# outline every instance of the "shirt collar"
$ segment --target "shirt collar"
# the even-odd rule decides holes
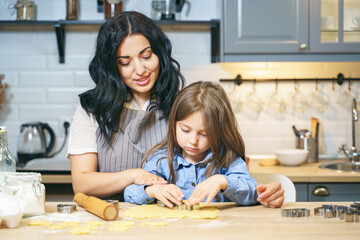
[[[147,108],[150,104],[150,99],[147,100],[142,109],[140,109],[140,108],[134,99],[133,99],[129,102],[125,102],[124,107],[130,109],[137,110],[141,110],[146,111]]]
[[[175,171],[179,170],[182,166],[185,167],[192,165],[194,165],[191,163],[186,161],[183,157],[181,153],[177,153],[175,150],[174,163],[174,165]],[[197,165],[198,165],[206,161],[213,156],[213,154],[210,150],[209,152],[203,160],[198,163],[194,164]]]

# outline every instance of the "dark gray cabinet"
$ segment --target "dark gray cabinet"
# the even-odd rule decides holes
[[[245,53],[292,53],[307,52],[308,38],[308,0],[299,0],[226,0],[224,3],[224,17],[223,21],[224,31],[224,54]]]
[[[360,183],[354,183],[348,182],[350,183],[295,183],[296,190],[297,194],[297,201],[360,201]]]
[[[355,25],[355,18],[360,11],[360,4],[359,0],[345,0],[331,1],[311,0],[310,2],[309,15],[311,24],[309,25],[310,39],[309,48],[310,46],[310,52],[315,53],[360,53],[360,26]]]
[[[360,7],[357,0],[339,1],[303,0],[223,0],[223,7],[222,23],[223,31],[222,40],[223,42],[222,61],[228,62],[233,61],[347,61],[360,61],[360,29],[354,28],[352,18],[350,18],[348,13],[351,8],[359,8],[357,11],[360,11]],[[323,29],[321,22],[328,20],[333,20],[336,29]]]

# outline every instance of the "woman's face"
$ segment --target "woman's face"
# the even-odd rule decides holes
[[[122,77],[123,81],[131,90],[133,94],[134,100],[138,102],[148,100],[150,96],[150,92],[154,85],[159,73],[159,61],[158,57],[154,54],[150,46],[149,42],[145,36],[141,34],[134,34],[125,38],[120,45],[117,51],[117,58],[118,68]]]

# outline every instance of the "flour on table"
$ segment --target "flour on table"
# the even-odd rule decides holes
[[[85,211],[76,211],[70,214],[62,213],[53,212],[55,213],[49,213],[45,215],[36,216],[27,218],[28,219],[32,221],[38,220],[40,221],[59,222],[80,222],[95,221],[100,219],[96,216]]]
[[[230,223],[221,221],[211,221],[211,222],[204,224],[199,225],[196,227],[203,228],[214,228],[226,226],[231,224]]]

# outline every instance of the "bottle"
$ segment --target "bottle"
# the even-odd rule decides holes
[[[7,173],[16,171],[16,162],[15,158],[9,149],[8,146],[7,134],[6,127],[2,126],[0,126],[0,186],[3,185],[4,181],[4,177]]]
[[[66,19],[69,20],[77,20],[78,18],[77,13],[78,5],[77,0],[66,0]]]
[[[105,15],[105,19],[110,19],[112,17],[117,15],[122,12],[122,0],[105,0],[105,5],[104,9]]]
[[[20,21],[34,21],[35,19],[36,6],[34,2],[35,1],[19,0],[18,0],[15,6],[14,6],[17,10],[17,20]]]

